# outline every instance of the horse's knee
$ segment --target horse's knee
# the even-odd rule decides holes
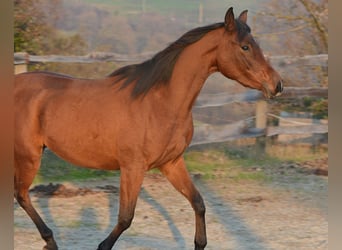
[[[196,213],[197,214],[203,216],[204,216],[204,215],[206,211],[205,205],[203,199],[199,193],[195,196],[194,195],[193,202],[193,207]]]

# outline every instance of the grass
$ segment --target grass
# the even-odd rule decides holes
[[[199,174],[205,179],[209,179],[228,178],[237,181],[245,180],[256,181],[267,181],[268,177],[264,173],[260,171],[260,167],[255,168],[256,161],[252,159],[248,158],[236,158],[231,156],[229,152],[215,149],[217,150],[211,149],[213,150],[197,151],[189,151],[185,154],[185,158],[188,168],[190,172],[195,174]],[[263,165],[270,161],[275,161],[270,159],[267,161],[262,162],[258,161],[258,165],[262,164]]]
[[[35,184],[47,182],[54,182],[74,180],[84,180],[89,179],[120,175],[118,171],[99,170],[84,168],[73,165],[61,159],[49,150],[46,150],[43,155],[40,169],[34,181],[34,185]]]
[[[214,178],[216,176],[221,176],[226,174],[225,168],[227,170],[232,167],[231,163],[227,157],[221,152],[213,150],[206,151],[189,151],[184,155],[186,163],[188,169],[191,173],[200,174],[203,178],[208,179]]]
[[[306,145],[272,145],[267,148],[267,154],[279,159],[279,160],[284,161],[289,161],[301,163],[307,161],[309,161],[317,159],[324,157],[328,157],[328,152],[327,148],[321,147],[314,148]]]
[[[227,178],[237,181],[250,181],[265,182],[270,181],[270,177],[265,173],[265,169],[275,168],[285,162],[293,162],[300,163],[317,159],[328,156],[327,149],[322,148],[314,151],[309,147],[298,145],[289,146],[279,145],[271,145],[266,148],[266,154],[257,156],[255,146],[250,144],[228,143],[221,143],[216,145],[210,145],[189,149],[184,155],[188,170],[193,174],[198,174],[204,179],[212,179]],[[34,182],[36,184],[40,183],[78,180],[79,181],[119,175],[119,171],[113,171],[97,170],[78,167],[63,161],[51,152],[47,150],[43,156],[41,168]],[[160,171],[154,170],[153,173]]]
[[[243,143],[239,142],[225,143],[220,143],[216,145],[210,145],[186,151],[185,158],[189,171],[193,173],[200,173],[205,179],[228,178],[237,181],[247,180],[250,181],[267,182],[273,179],[268,173],[271,172],[265,169],[274,171],[284,163],[296,163],[300,164],[307,161],[311,161],[322,158],[328,157],[328,153],[327,149],[322,147],[314,150],[309,145],[292,145],[270,144],[266,147],[266,153],[260,154],[253,142]]]

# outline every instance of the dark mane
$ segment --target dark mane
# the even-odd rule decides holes
[[[177,40],[163,50],[159,52],[150,59],[142,63],[125,66],[115,71],[109,75],[110,77],[117,76],[116,82],[125,79],[125,80],[121,88],[124,88],[134,82],[135,84],[132,93],[132,97],[137,97],[142,94],[146,94],[149,90],[155,86],[166,84],[169,82],[175,64],[182,51],[189,45],[201,39],[206,34],[211,31],[224,26],[224,23],[217,23],[208,26],[196,28],[187,32]]]
[[[176,62],[180,54],[187,46],[196,42],[209,32],[219,28],[224,27],[224,23],[216,23],[214,24],[197,28],[189,31],[182,36],[163,50],[159,52],[150,59],[139,64],[128,65],[118,69],[109,75],[109,77],[117,77],[114,83],[116,83],[124,79],[124,82],[120,89],[127,87],[134,82],[134,87],[132,93],[132,97],[137,97],[141,95],[145,95],[152,87],[168,84],[170,79]],[[250,31],[248,26],[240,23],[236,21],[238,29],[239,38],[247,32]]]

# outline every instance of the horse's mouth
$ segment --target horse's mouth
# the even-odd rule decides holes
[[[266,83],[264,83],[262,84],[262,88],[261,90],[263,94],[266,99],[273,99],[274,97],[274,96],[268,87]]]
[[[281,91],[275,91],[275,93],[271,93],[273,92],[271,91],[266,83],[262,83],[262,88],[261,90],[265,98],[270,99],[272,99],[281,95],[283,90],[281,87]]]

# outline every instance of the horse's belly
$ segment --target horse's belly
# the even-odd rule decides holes
[[[119,165],[116,159],[111,145],[107,145],[99,143],[95,140],[88,140],[84,138],[79,140],[68,138],[70,139],[66,139],[62,137],[58,139],[49,137],[51,138],[46,138],[45,142],[46,146],[63,159],[75,165],[85,167],[97,169],[103,169],[112,170],[119,169]]]

